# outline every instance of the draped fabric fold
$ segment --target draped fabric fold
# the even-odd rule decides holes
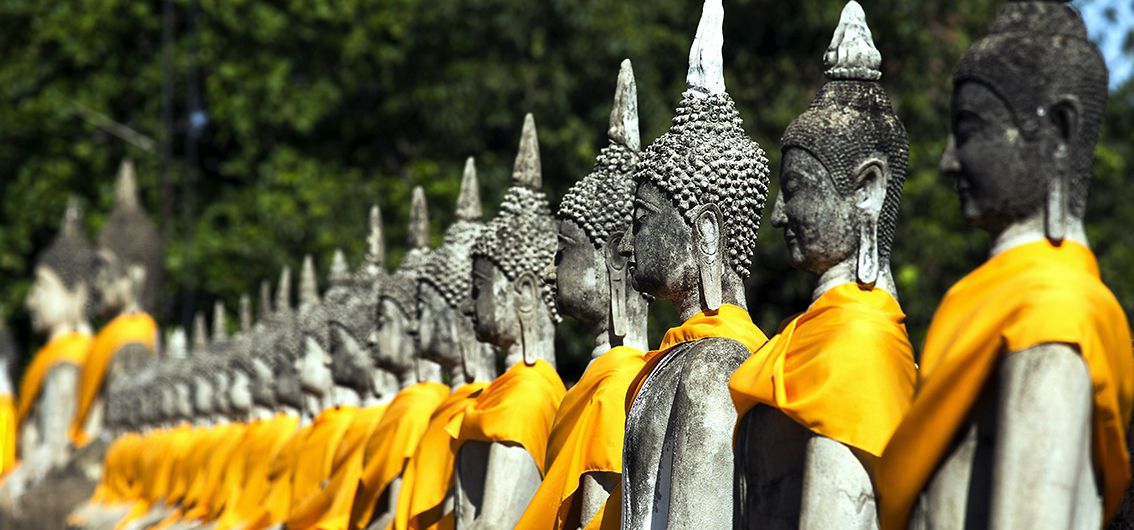
[[[0,394],[0,480],[17,465],[16,457],[17,417],[14,396],[10,394]]]
[[[18,422],[21,426],[26,419],[33,405],[37,400],[45,379],[52,369],[62,363],[69,363],[81,368],[88,355],[92,342],[91,334],[79,332],[67,332],[52,339],[38,351],[26,369],[21,379],[17,412]]]
[[[91,346],[90,351],[83,364],[79,383],[77,409],[68,433],[72,442],[77,447],[85,446],[91,440],[84,429],[92,408],[103,386],[107,371],[116,353],[124,346],[131,343],[140,344],[152,352],[156,348],[157,324],[151,316],[143,312],[134,312],[119,315],[104,326],[96,335]]]
[[[270,473],[273,462],[289,460],[286,456],[280,456],[282,449],[299,431],[299,421],[298,417],[282,414],[277,414],[271,418],[260,421],[250,437],[246,440],[244,450],[247,455],[243,472],[244,479],[235,499],[226,505],[217,521],[215,530],[226,530],[237,527],[243,522],[253,520],[267,497],[272,483]]]
[[[774,407],[811,431],[879,457],[894,430],[900,422],[912,398],[917,375],[912,348],[904,324],[905,316],[897,301],[882,289],[863,290],[855,282],[834,287],[815,300],[807,310],[793,319],[776,335],[754,353],[731,377],[729,387],[740,420],[756,405]]]
[[[349,527],[353,529],[366,528],[375,514],[375,506],[384,492],[394,480],[402,474],[409,458],[413,455],[433,413],[449,394],[449,386],[436,382],[422,382],[410,386],[399,392],[388,406],[385,415],[366,443],[363,455],[361,472],[349,516]]]
[[[644,364],[644,352],[619,345],[591,362],[580,379],[565,395],[560,405],[550,434],[545,465],[547,474],[518,524],[517,529],[541,530],[571,528],[579,527],[578,491],[583,474],[594,472],[621,474],[623,441],[626,418],[624,403],[627,390]]]
[[[413,455],[406,464],[403,474],[394,523],[395,530],[416,530],[449,528],[453,527],[452,514],[443,514],[443,504],[452,487],[455,459],[451,444],[451,437],[445,428],[454,417],[461,414],[474,403],[479,391],[487,387],[488,383],[474,382],[457,387],[434,411]]]
[[[1115,297],[1100,280],[1096,258],[1087,247],[1068,241],[1057,247],[1044,240],[1016,247],[991,258],[948,290],[932,321],[921,361],[918,390],[908,413],[894,434],[876,471],[882,528],[904,528],[915,503],[964,424],[987,380],[994,375],[999,360],[1005,353],[1024,350],[1047,342],[1075,345],[1087,366],[1093,388],[1092,457],[1104,502],[1106,519],[1110,519],[1117,509],[1130,476],[1125,434],[1134,401],[1134,358],[1128,321]]]

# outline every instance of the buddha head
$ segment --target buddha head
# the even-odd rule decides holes
[[[297,366],[304,389],[317,396],[324,396],[330,393],[333,386],[330,349],[328,311],[319,299],[317,281],[312,257],[308,255],[304,258],[301,273],[299,293],[298,323],[301,340],[299,347]]]
[[[1042,221],[1047,238],[1056,244],[1062,241],[1072,221],[1081,221],[1085,211],[1090,171],[1107,96],[1108,71],[1100,51],[1088,38],[1083,20],[1069,2],[1053,0],[1010,1],[1003,6],[988,35],[970,47],[956,68],[951,113],[952,132],[941,162],[942,173],[955,181],[965,217],[974,225],[996,235],[1012,224],[1031,219]]]
[[[647,147],[633,170],[636,186],[631,242],[620,249],[629,256],[633,284],[638,290],[657,298],[692,306],[698,301],[701,309],[715,311],[722,303],[722,293],[730,293],[735,303],[743,303],[743,280],[747,278],[768,187],[768,166],[763,150],[745,134],[736,106],[725,90],[721,52],[723,9],[719,0],[706,0],[690,55],[687,86],[670,129]]]
[[[379,293],[377,310],[375,360],[377,365],[397,375],[405,374],[415,369],[417,320],[418,315],[416,294],[417,282],[420,272],[429,258],[429,228],[428,213],[424,190],[418,185],[412,190],[411,216],[408,228],[408,250],[397,270],[383,279]]]
[[[628,276],[627,259],[616,250],[630,225],[635,187],[630,174],[640,154],[640,140],[638,127],[636,86],[630,61],[624,59],[620,69],[608,133],[610,144],[601,150],[590,173],[574,185],[561,200],[558,215],[559,221],[558,248],[555,261],[556,300],[559,310],[599,330],[611,330],[616,337],[624,337],[629,324],[626,303]]]
[[[789,125],[782,138],[781,190],[772,212],[772,225],[783,228],[793,266],[820,275],[840,263],[853,263],[858,284],[873,286],[882,270],[887,270],[908,160],[908,139],[903,125],[894,112],[886,92],[879,83],[881,56],[875,47],[861,5],[852,0],[844,8],[838,28],[824,58],[827,80],[808,108]]]
[[[268,384],[273,384],[276,400],[280,404],[300,409],[304,407],[304,388],[299,371],[298,362],[302,338],[297,328],[298,322],[296,311],[292,308],[290,267],[285,266],[281,273],[275,299],[274,310],[266,325],[269,329],[266,356],[274,357],[269,363],[272,370]]]
[[[233,414],[246,414],[252,410],[256,404],[253,397],[252,382],[255,377],[255,369],[250,357],[239,355],[232,355],[228,361],[228,369],[231,378],[228,390],[228,401]]]
[[[34,282],[24,302],[31,316],[32,326],[36,331],[47,333],[60,329],[85,327],[87,322],[90,296],[90,285],[94,260],[93,249],[82,233],[82,211],[77,200],[72,197],[67,204],[59,234],[47,248],[37,257],[34,268]]]
[[[96,290],[98,294],[100,310],[110,314],[125,310],[139,309],[152,311],[160,285],[163,267],[163,246],[158,231],[143,209],[139,200],[133,163],[127,159],[120,166],[115,191],[115,204],[98,237],[98,266],[96,276]]]
[[[381,210],[374,205],[369,212],[369,231],[366,254],[359,268],[352,276],[342,251],[335,251],[330,274],[330,287],[325,295],[324,303],[328,308],[331,334],[332,372],[335,383],[353,390],[363,397],[380,390],[374,385],[374,378],[379,375],[369,348],[370,335],[375,326],[377,311],[378,290],[387,275],[384,270],[384,242],[382,231]]]
[[[484,229],[479,189],[474,160],[470,157],[466,161],[456,208],[456,220],[445,232],[442,245],[430,253],[420,272],[417,285],[418,329],[417,337],[420,356],[448,368],[462,367],[464,382],[473,381],[476,371],[492,365],[492,348],[477,341],[471,318],[462,311],[462,307],[469,305],[472,262],[470,251],[476,239]]]

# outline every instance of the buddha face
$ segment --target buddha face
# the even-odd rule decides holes
[[[941,174],[955,182],[963,214],[969,222],[994,234],[998,233],[1012,223],[1041,211],[1044,206],[1047,179],[1043,169],[1053,156],[1045,151],[1040,142],[1028,139],[1022,133],[1011,110],[1002,98],[984,84],[973,81],[963,81],[954,89],[951,113],[952,132],[941,161]]]
[[[34,282],[25,300],[25,304],[30,314],[33,328],[40,332],[49,332],[59,326],[78,323],[83,320],[82,315],[88,297],[87,286],[81,283],[73,289],[69,289],[55,271],[46,266],[36,266],[34,274]]]
[[[376,342],[374,351],[376,364],[395,373],[405,373],[413,368],[414,342],[412,324],[412,320],[398,304],[388,298],[381,298],[378,307],[378,316],[376,326]]]
[[[230,406],[228,393],[223,390],[229,388],[230,380],[229,374],[226,371],[220,370],[213,377],[213,382],[215,391],[213,392],[214,402],[214,411],[225,413],[230,412]]]
[[[229,389],[229,400],[231,407],[234,411],[244,413],[249,411],[253,408],[252,387],[252,379],[249,374],[240,369],[235,369],[232,374],[232,380]]]
[[[297,368],[304,390],[318,396],[323,396],[329,393],[333,385],[331,366],[332,362],[331,356],[311,335],[303,336],[303,352],[297,362]]]
[[[515,295],[512,284],[497,265],[487,258],[477,256],[473,262],[471,289],[471,304],[474,330],[478,341],[493,344],[501,348],[507,348],[519,341],[520,327],[519,319],[515,309]]]
[[[193,401],[193,406],[196,412],[201,413],[209,413],[214,411],[213,389],[208,377],[201,375],[192,376],[194,380]]]
[[[698,291],[698,272],[692,249],[693,232],[680,212],[666,195],[650,182],[644,182],[638,186],[635,197],[632,229],[628,244],[620,245],[619,252],[628,259],[633,287],[638,291],[665,300],[676,300],[685,293]]]
[[[334,382],[362,392],[370,390],[370,374],[375,370],[374,362],[367,347],[367,335],[373,327],[373,317],[375,310],[372,304],[367,304],[361,295],[338,299],[329,299],[327,303],[338,303],[333,313],[341,316],[331,319],[330,328],[330,344],[332,359],[331,371]]]
[[[417,300],[420,313],[418,321],[418,332],[417,336],[419,352],[423,358],[436,362],[444,366],[457,366],[461,361],[460,354],[461,326],[469,327],[468,320],[451,307],[436,287],[429,283],[418,282]]]
[[[273,376],[273,371],[266,361],[257,357],[252,363],[254,372],[252,379],[251,386],[252,397],[256,403],[266,407],[272,407],[276,405],[276,398],[274,388],[272,384]]]
[[[560,312],[576,318],[593,327],[606,324],[610,305],[610,291],[606,283],[606,259],[601,250],[596,248],[581,227],[574,220],[561,220],[559,224],[558,247],[555,259],[556,304]]]
[[[188,419],[193,417],[194,413],[193,402],[193,394],[188,385],[185,381],[179,381],[174,384],[177,406],[177,413],[180,417]]]
[[[858,245],[857,214],[852,198],[844,197],[836,187],[828,171],[818,159],[805,149],[790,146],[783,154],[780,178],[781,190],[773,208],[771,223],[784,231],[784,237],[790,252],[792,263],[795,268],[819,274],[854,255]]]
[[[109,313],[125,307],[134,301],[136,289],[131,272],[135,275],[144,275],[144,270],[140,267],[131,267],[132,271],[127,271],[116,254],[106,249],[100,249],[97,254],[97,264],[94,285],[98,301],[99,309]]]

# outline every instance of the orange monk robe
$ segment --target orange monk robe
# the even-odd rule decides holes
[[[18,422],[21,426],[27,418],[32,407],[37,401],[45,379],[52,369],[61,364],[71,364],[81,368],[90,350],[92,339],[88,333],[69,332],[60,335],[52,339],[38,351],[26,369],[21,380],[17,410]]]
[[[301,428],[277,455],[277,460],[282,457],[283,461],[273,461],[269,476],[272,483],[258,513],[246,522],[245,530],[260,529],[285,522],[293,506],[301,500],[319,491],[324,480],[330,478],[334,457],[338,446],[358,409],[357,407],[334,407],[323,410],[308,426]]]
[[[16,452],[17,418],[14,398],[12,394],[0,394],[0,480],[16,466]]]
[[[913,395],[917,374],[912,348],[904,324],[905,316],[897,301],[881,288],[863,290],[855,282],[834,287],[815,300],[807,310],[790,321],[783,330],[752,355],[731,377],[729,386],[738,414],[738,423],[756,405],[772,406],[812,432],[880,457],[883,449],[907,410]]]
[[[435,382],[424,382],[412,385],[400,391],[389,405],[382,421],[367,441],[362,462],[363,466],[356,492],[349,514],[349,528],[358,529],[366,528],[374,515],[375,506],[384,492],[396,478],[402,475],[408,460],[416,449],[433,413],[449,394],[449,386]]]
[[[747,311],[735,305],[723,304],[713,315],[704,311],[698,313],[677,327],[670,328],[665,335],[658,349],[645,353],[645,362],[635,379],[631,384],[626,396],[625,409],[628,412],[637,394],[652,372],[673,347],[689,342],[710,338],[727,338],[735,340],[744,345],[750,352],[754,352],[766,343],[768,339],[764,334],[752,321]]]
[[[88,356],[83,364],[79,384],[77,408],[70,427],[69,434],[73,444],[79,448],[90,442],[90,437],[84,430],[93,406],[101,391],[107,371],[115,355],[127,344],[136,343],[153,352],[156,346],[157,324],[151,316],[143,312],[134,312],[120,315],[104,326],[95,337]]]
[[[455,459],[451,443],[453,437],[444,429],[454,417],[464,414],[465,410],[473,404],[480,391],[488,386],[487,382],[475,382],[462,385],[453,391],[434,411],[413,455],[406,464],[403,472],[394,525],[395,530],[453,528],[453,513],[443,513],[443,503],[451,490]]]
[[[184,520],[208,521],[219,512],[226,498],[224,482],[231,466],[233,456],[243,441],[248,429],[247,423],[232,423],[218,427],[219,432],[205,468],[203,478],[200,482],[201,486],[192,508],[185,513]]]
[[[103,465],[102,476],[89,501],[94,504],[105,505],[115,504],[123,500],[119,498],[118,483],[123,473],[122,464],[126,454],[131,450],[131,446],[141,438],[137,433],[127,433],[117,438],[108,446]]]
[[[363,457],[367,441],[378,426],[388,406],[383,404],[360,409],[355,415],[334,456],[331,477],[327,485],[315,494],[300,502],[293,505],[285,524],[286,528],[311,529],[325,529],[346,528],[363,465]]]
[[[261,508],[261,503],[268,495],[271,483],[269,475],[271,466],[283,448],[297,431],[299,422],[298,417],[281,414],[277,414],[271,418],[257,422],[255,428],[250,428],[250,435],[243,448],[245,459],[244,467],[239,487],[226,503],[223,512],[217,519],[216,530],[229,530],[254,517]]]
[[[567,391],[559,407],[550,436],[545,467],[548,471],[539,488],[516,527],[529,530],[574,529],[579,527],[581,512],[581,481],[584,474],[594,472],[621,474],[623,441],[626,420],[625,399],[627,390],[644,364],[644,352],[619,345],[592,361],[577,384]]]
[[[138,458],[138,494],[126,515],[121,518],[115,528],[124,528],[131,522],[149,512],[156,502],[154,496],[159,473],[162,466],[162,460],[168,458],[173,436],[173,430],[157,430],[146,434],[137,452]]]
[[[194,441],[194,447],[186,458],[181,470],[185,480],[177,484],[184,484],[184,492],[177,501],[178,508],[155,526],[156,529],[167,528],[177,523],[189,520],[190,515],[205,495],[210,465],[213,457],[217,452],[231,426],[230,424],[204,427]]]
[[[918,389],[910,410],[888,444],[876,474],[876,485],[880,498],[880,517],[883,528],[904,528],[915,503],[965,423],[988,378],[993,377],[1001,356],[1047,343],[1061,343],[1075,346],[1087,367],[1094,391],[1091,436],[1093,462],[1104,504],[1106,521],[1115,514],[1130,476],[1125,434],[1134,406],[1134,358],[1128,321],[1115,297],[1100,280],[1096,258],[1087,247],[1067,241],[1058,247],[1042,241],[1016,247],[993,257],[953,286],[946,294],[930,326],[922,359]]]

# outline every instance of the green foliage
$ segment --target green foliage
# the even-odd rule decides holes
[[[0,315],[11,318],[28,345],[23,301],[34,256],[54,235],[68,192],[83,198],[93,234],[111,207],[114,169],[125,155],[135,158],[145,202],[156,218],[167,202],[171,215],[160,220],[169,238],[163,323],[184,323],[189,310],[220,297],[233,309],[238,297],[310,252],[325,272],[334,248],[343,247],[353,265],[361,259],[369,204],[382,206],[391,265],[401,258],[412,185],[423,184],[430,199],[435,243],[452,216],[463,159],[476,156],[487,212],[492,213],[509,177],[524,111],[533,113],[539,126],[545,185],[556,199],[589,168],[603,144],[619,61],[632,58],[638,83],[644,144],[664,132],[683,87],[687,55],[701,4],[696,0],[657,0],[649,2],[470,0],[459,2],[404,0],[289,1],[175,0],[176,37],[172,53],[174,123],[169,188],[160,188],[158,155],[119,140],[76,110],[83,106],[161,142],[162,4],[118,0],[53,2],[10,0],[0,10],[0,220]],[[961,223],[952,187],[938,178],[935,164],[946,136],[951,69],[971,40],[984,33],[1000,0],[925,1],[875,0],[864,5],[884,60],[884,81],[912,137],[911,164],[893,262],[910,329],[919,345],[940,295],[986,253],[987,238]],[[807,104],[823,80],[820,63],[843,2],[739,0],[727,2],[726,52],[727,82],[750,132],[766,150],[778,171],[778,135]],[[1128,310],[1134,310],[1134,236],[1124,223],[1134,216],[1123,198],[1134,129],[1134,89],[1128,87],[1113,95],[1096,168],[1089,227],[1107,278]],[[810,279],[790,269],[780,234],[766,223],[748,294],[755,319],[766,331],[807,304]],[[195,168],[186,163],[190,72],[195,68],[207,119]],[[563,364],[568,371],[580,369],[591,346],[573,323],[561,333],[561,350],[575,353]],[[675,320],[671,310],[659,308],[651,325],[655,339]]]

